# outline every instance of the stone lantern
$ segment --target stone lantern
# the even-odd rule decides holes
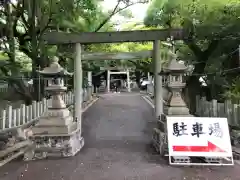
[[[59,65],[57,57],[54,57],[52,62],[49,67],[47,67],[41,71],[38,72],[48,80],[48,87],[45,89],[52,95],[51,98],[50,103],[48,103],[48,108],[39,119],[36,125],[32,129],[33,135],[31,139],[33,143],[33,148],[25,154],[25,160],[40,159],[53,156],[56,157],[64,157],[73,156],[84,146],[84,141],[80,133],[80,129],[77,123],[73,118],[72,114],[66,106],[66,105],[62,98],[62,93],[68,89],[64,85],[63,77],[67,76],[72,75]]]
[[[177,55],[173,53],[171,53],[172,59],[166,69],[169,75],[168,76],[168,83],[167,85],[169,89],[172,94],[168,100],[168,104],[167,105],[165,109],[164,107],[164,114],[171,116],[182,116],[189,115],[189,109],[187,108],[185,103],[181,95],[182,90],[186,85],[186,83],[182,80],[184,79],[183,77],[185,74],[187,69],[188,69],[183,63],[177,62]]]

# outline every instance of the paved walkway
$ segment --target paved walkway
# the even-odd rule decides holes
[[[141,98],[139,94],[133,94],[123,93],[121,94],[107,94],[102,96],[97,102],[84,113],[83,121],[84,135],[86,142],[85,146],[77,156],[69,158],[56,160],[46,160],[27,162],[23,162],[15,161],[0,168],[0,179],[3,180],[240,180],[239,166],[229,167],[200,168],[180,167],[171,167],[157,155],[152,150],[149,145],[153,120],[152,110],[148,104]]]

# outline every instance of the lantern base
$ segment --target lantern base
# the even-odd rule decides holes
[[[189,109],[185,106],[181,104],[179,106],[165,105],[163,108],[163,112],[165,115],[172,116],[180,116],[178,117],[185,116],[190,116],[188,115],[192,116],[189,113]]]
[[[32,129],[34,135],[43,135],[47,134],[45,135],[58,134],[67,134],[73,132],[77,127],[77,122],[73,122],[75,123],[72,123],[68,125],[60,125],[56,126],[52,125],[45,126],[41,125],[34,126]]]
[[[77,129],[76,131],[70,134],[65,134],[45,135],[35,135],[31,138],[32,142],[32,145],[24,155],[24,160],[26,161],[43,159],[56,157],[59,158],[75,156],[82,148],[84,145],[84,139],[81,135],[81,133],[80,129]]]
[[[168,115],[169,116],[179,116],[179,117],[183,116],[187,116],[191,115],[189,113],[189,109],[186,107],[168,107],[164,113]]]

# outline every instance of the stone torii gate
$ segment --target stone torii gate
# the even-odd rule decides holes
[[[116,74],[126,74],[127,76],[127,88],[128,92],[131,92],[130,85],[130,78],[129,69],[126,69],[128,70],[117,72],[113,72],[109,70],[107,72],[107,92],[110,92],[110,83],[111,75]]]
[[[104,53],[103,52],[97,53],[84,53],[82,54],[82,58],[83,62],[85,60],[89,61],[94,60],[132,60],[136,60],[144,58],[151,58],[152,56],[153,51],[151,50],[147,50],[143,51],[135,52],[130,52]],[[110,92],[110,76],[113,74],[126,74],[127,76],[127,88],[129,93],[131,91],[130,86],[130,78],[129,69],[126,69],[119,72],[111,72],[110,70],[116,69],[117,68],[113,68],[113,69],[109,67],[107,70],[107,92]],[[91,80],[90,76],[91,76],[90,72],[88,72],[88,81],[91,82]]]
[[[163,110],[161,96],[162,80],[158,73],[161,72],[160,49],[160,40],[165,41],[168,37],[172,37],[176,40],[183,39],[183,31],[180,29],[174,29],[168,30],[142,30],[134,31],[102,32],[90,33],[92,32],[75,33],[51,32],[44,34],[43,38],[47,44],[75,44],[76,53],[74,65],[74,86],[75,102],[74,106],[75,114],[75,120],[76,118],[81,132],[82,119],[81,121],[82,115],[81,105],[82,99],[82,60],[92,60],[101,59],[101,54],[82,54],[82,50],[81,45],[84,44],[109,43],[130,42],[134,42],[153,41],[153,47],[152,56],[154,61],[155,91],[155,114],[157,119],[161,115]],[[105,55],[104,60],[109,59],[124,59],[118,53],[115,57],[111,54],[107,59]],[[124,54],[129,60],[129,56],[133,56],[134,55],[128,52],[128,55]]]

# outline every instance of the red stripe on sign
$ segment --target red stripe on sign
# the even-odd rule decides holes
[[[218,147],[214,144],[208,141],[208,145],[206,146],[172,146],[173,150],[173,151],[178,152],[225,152],[225,151]]]

